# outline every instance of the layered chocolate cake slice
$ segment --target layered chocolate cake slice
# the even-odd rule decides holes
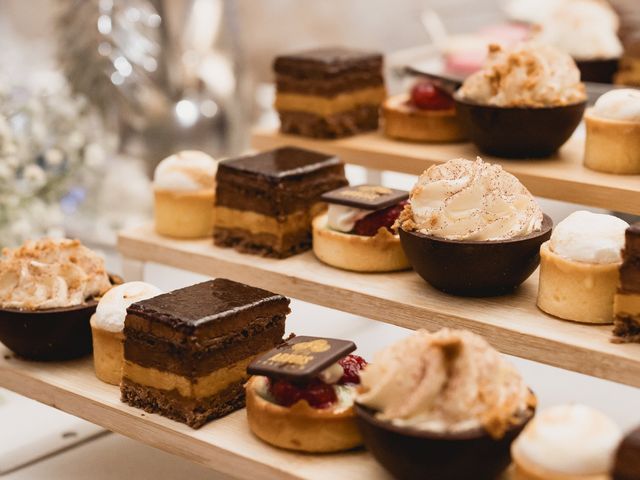
[[[621,342],[640,342],[640,222],[628,227],[625,234],[625,246],[622,252],[623,261],[620,270],[620,280],[619,287],[614,300],[614,341]]]
[[[336,138],[377,129],[379,109],[386,96],[383,74],[383,58],[380,53],[338,48],[323,48],[275,57],[273,68],[275,72],[277,89],[275,107],[281,117],[281,132],[319,138]]]
[[[283,258],[311,248],[311,219],[326,207],[319,197],[325,192],[347,185],[343,165],[337,157],[293,147],[286,147],[220,162],[217,173],[214,239],[216,245],[231,247],[246,253],[256,253],[272,257]]]
[[[215,279],[132,304],[127,310],[124,332],[124,363],[121,387],[122,401],[152,413],[158,413],[197,429],[208,421],[244,407],[244,384],[247,379],[246,368],[255,356],[270,350],[282,341],[289,301],[286,297],[225,279]]]

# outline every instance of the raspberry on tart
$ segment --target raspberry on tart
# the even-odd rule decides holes
[[[363,272],[387,272],[408,269],[408,262],[400,244],[399,238],[392,227],[407,203],[408,192],[389,188],[378,185],[361,185],[345,187],[323,194],[322,200],[329,204],[327,213],[315,218],[313,222],[313,249],[318,259],[332,266],[348,270]]]
[[[465,136],[457,119],[454,100],[449,92],[427,79],[421,79],[416,82],[408,93],[389,97],[383,105],[382,111],[384,122],[384,133],[393,139],[426,142],[456,142],[465,140]]]
[[[275,349],[259,357],[249,366],[248,371],[255,374],[246,385],[246,398],[247,416],[251,430],[260,438],[268,443],[282,448],[310,452],[331,452],[351,449],[361,444],[362,440],[354,420],[353,404],[361,370],[367,363],[362,357],[346,354],[356,348],[354,343],[333,339],[316,339],[312,337],[294,337]],[[304,361],[298,362],[302,356]]]

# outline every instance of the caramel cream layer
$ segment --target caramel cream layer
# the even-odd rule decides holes
[[[134,383],[145,386],[167,391],[176,390],[182,397],[203,398],[211,396],[233,384],[247,377],[246,368],[255,357],[251,356],[223,368],[214,371],[207,375],[192,379],[172,373],[142,366],[126,360],[123,369],[123,377]]]
[[[298,111],[310,113],[321,116],[328,116],[353,109],[361,105],[372,105],[381,104],[386,97],[386,91],[384,87],[371,87],[340,94],[330,98],[314,95],[308,95],[296,93],[277,93],[274,107],[279,111]]]
[[[614,314],[620,314],[635,315],[640,314],[640,294],[626,293],[617,293],[614,298]]]
[[[315,212],[319,213],[322,208],[322,204],[316,204],[309,210],[302,210],[286,216],[284,221],[280,221],[275,217],[265,215],[250,211],[241,210],[220,206],[215,206],[216,227],[232,229],[240,229],[245,230],[253,234],[270,234],[278,237],[310,228],[311,219]]]

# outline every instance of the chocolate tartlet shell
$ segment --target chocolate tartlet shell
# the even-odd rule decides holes
[[[483,428],[456,433],[437,433],[396,426],[387,421],[376,419],[374,410],[355,404],[356,420],[366,447],[381,465],[396,478],[404,480],[466,480],[470,479],[483,480],[495,479],[511,463],[510,446],[533,416],[533,408],[523,414],[521,422],[509,428],[502,438],[494,439]]]
[[[586,105],[586,101],[565,106],[534,108],[502,107],[479,104],[461,100],[456,94],[454,98],[458,117],[469,139],[483,152],[500,157],[513,158],[537,158],[548,157],[558,150],[570,137],[581,121]]]
[[[507,240],[489,241],[477,241],[449,240],[416,232],[409,232],[399,228],[399,233],[402,246],[413,268],[423,279],[434,287],[447,293],[464,296],[492,296],[508,293],[514,290],[532,274],[540,263],[540,245],[550,238],[553,224],[550,216],[544,215],[541,230],[528,235]]]
[[[581,80],[584,82],[592,82],[610,84],[614,84],[614,77],[619,67],[619,58],[611,58],[609,59],[576,60],[576,64],[581,73]]]
[[[96,311],[97,301],[92,301],[81,305],[70,307],[30,311],[24,310],[0,309],[0,341],[8,348],[21,357],[32,360],[46,361],[67,360],[81,357],[88,354],[92,351],[92,341],[90,323],[90,317]]]

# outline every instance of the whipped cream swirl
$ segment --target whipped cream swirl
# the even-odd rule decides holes
[[[576,211],[571,214],[555,227],[549,241],[549,247],[551,251],[560,256],[573,261],[597,264],[604,264],[617,263],[621,261],[621,251],[625,243],[625,231],[629,227],[628,223],[612,215],[596,214],[586,211]]]
[[[529,407],[533,397],[517,371],[495,350],[482,338],[468,331],[443,329],[435,333],[421,330],[377,353],[373,361],[361,373],[361,389],[356,401],[377,411],[377,417],[395,424],[433,432],[459,432],[482,427],[497,438],[501,437],[509,426]]]
[[[516,177],[504,171],[501,166],[486,163],[479,158],[475,161],[456,159],[431,167],[420,176],[410,195],[410,207],[404,211],[400,218],[400,226],[406,231],[415,231],[447,239],[484,241],[491,240],[504,240],[526,235],[541,229],[543,214],[530,192],[520,183]]]
[[[154,175],[154,187],[158,190],[165,190],[186,192],[187,191],[210,190],[214,189],[215,185],[215,177],[217,170],[217,162],[211,157],[204,152],[187,150],[179,152],[164,159],[156,168]]]
[[[11,249],[5,248],[0,259],[0,307],[16,309],[33,310],[75,306],[102,295],[112,287],[102,258],[84,246],[78,240],[60,239],[43,239],[36,241],[29,241],[19,248]]]
[[[523,42],[509,49],[505,49],[498,45],[490,45],[488,58],[483,69],[473,74],[466,79],[456,94],[462,99],[481,104],[505,107],[543,107],[560,106],[580,102],[586,99],[585,87],[580,81],[580,73],[573,59],[567,54],[551,46],[532,42]]]

